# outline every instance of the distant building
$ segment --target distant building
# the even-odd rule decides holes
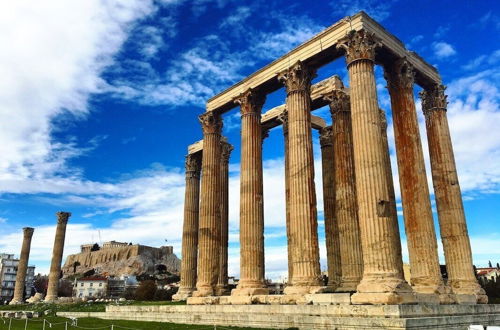
[[[3,302],[8,302],[13,298],[17,272],[18,265],[19,263],[19,259],[14,258],[14,254],[8,254],[2,253],[0,256],[0,300]],[[34,293],[34,289],[33,285],[35,273],[35,266],[28,266],[25,283],[25,299],[31,297]]]
[[[489,267],[485,268],[476,268],[476,273],[478,278],[482,280],[483,282],[490,281],[497,281],[498,278],[500,278],[500,269],[492,267]]]
[[[127,289],[136,289],[139,284],[135,276],[120,276],[122,277],[110,278],[108,280],[108,297],[115,299],[122,297]]]
[[[108,280],[106,277],[96,276],[88,276],[90,277],[85,277],[75,281],[73,294],[77,297],[80,298],[101,298],[107,296],[107,288]]]

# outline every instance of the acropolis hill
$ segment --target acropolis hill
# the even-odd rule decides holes
[[[131,275],[140,275],[146,273],[153,273],[158,265],[164,265],[167,271],[173,273],[178,273],[180,268],[180,261],[173,252],[173,246],[163,246],[158,248],[137,244],[133,244],[111,241],[105,243],[101,246],[94,244],[81,245],[81,252],[77,254],[69,255],[62,269],[63,276],[66,277],[76,274],[82,274],[93,269],[98,273],[110,276]]]

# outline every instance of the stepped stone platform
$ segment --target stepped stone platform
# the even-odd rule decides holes
[[[94,317],[113,320],[129,320],[167,322],[186,324],[215,325],[224,326],[242,326],[262,328],[285,329],[289,328],[304,329],[452,329],[467,329],[471,325],[493,326],[500,325],[500,305],[427,305],[423,304],[415,305],[349,305],[345,304],[329,305],[261,305],[167,305],[145,306],[106,306],[106,312],[58,312],[57,316],[70,317]]]

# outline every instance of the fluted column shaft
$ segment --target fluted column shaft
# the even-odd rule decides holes
[[[339,286],[341,278],[341,260],[339,238],[339,233],[337,221],[335,214],[335,187],[334,152],[332,130],[332,126],[328,126],[320,130],[320,140],[322,160],[323,193],[324,211],[325,237],[327,254],[328,282],[326,291],[333,292]]]
[[[179,292],[172,298],[175,300],[184,300],[191,296],[193,291],[196,289],[197,269],[198,239],[200,183],[200,177],[202,153],[191,154],[186,157],[186,179],[184,210],[184,218],[182,242],[181,277]]]
[[[286,294],[316,292],[321,289],[320,284],[320,274],[319,253],[317,229],[317,220],[316,199],[314,183],[314,165],[312,143],[310,109],[310,87],[314,73],[300,61],[279,75],[279,79],[285,83],[287,95],[286,104],[288,115],[289,182],[290,194],[290,222],[291,250],[293,257],[293,271],[292,286],[288,286],[285,290]]]
[[[356,185],[352,135],[352,128],[349,96],[343,90],[336,90],[325,97],[329,100],[333,126],[334,169],[336,194],[336,207],[335,212],[338,223],[342,272],[342,276],[338,292],[354,292],[362,277],[363,271],[363,258],[357,208]]]
[[[214,295],[216,286],[218,279],[221,229],[220,231],[220,169],[221,147],[221,136],[222,122],[220,117],[217,113],[211,112],[207,112],[199,116],[204,135],[203,142],[202,176],[201,183],[199,220],[198,243],[198,262],[196,290],[192,295],[198,297]]]
[[[13,299],[9,304],[14,304],[23,303],[24,299],[25,282],[28,264],[31,244],[34,228],[29,227],[25,227],[23,230],[23,239],[20,257],[17,269],[16,279]]]
[[[473,269],[472,253],[467,228],[461,193],[458,178],[449,128],[446,112],[447,102],[444,92],[445,88],[442,84],[421,92],[423,110],[425,118],[434,190],[442,240],[448,275],[448,282],[453,293],[458,294],[475,295],[478,303],[487,303],[488,299],[484,291],[477,282]]]
[[[228,286],[228,236],[229,232],[228,223],[228,213],[229,209],[228,200],[228,191],[229,177],[228,165],[231,151],[234,149],[228,142],[222,142],[221,151],[221,164],[220,168],[221,186],[220,190],[221,222],[221,229],[220,252],[219,270],[217,288],[217,295],[225,295],[229,293]]]
[[[390,200],[387,173],[385,166],[383,142],[380,126],[380,119],[374,72],[375,48],[380,44],[373,34],[361,31],[351,33],[339,42],[339,47],[345,48],[350,81],[352,124],[357,197],[364,266],[363,278],[357,288],[357,292],[351,298],[352,303],[358,304],[373,303],[398,304],[414,302],[414,296],[409,286],[404,280],[401,266],[397,253],[397,225],[394,221],[391,209],[396,207]]]
[[[416,293],[425,294],[439,294],[446,301],[446,290],[441,277],[437,247],[437,242],[433,219],[424,160],[413,93],[413,86],[414,74],[412,66],[403,58],[385,67],[385,76],[391,100],[394,132],[404,219],[407,239],[411,271],[411,285]]]
[[[241,118],[241,162],[240,185],[240,280],[237,288],[233,290],[232,295],[243,295],[268,294],[264,281],[264,220],[262,152],[262,145],[261,110],[265,100],[265,96],[249,89],[237,98],[236,102],[240,104]]]
[[[57,212],[57,224],[52,257],[49,276],[48,281],[47,294],[44,301],[49,302],[55,301],[58,297],[58,284],[60,276],[61,270],[61,265],[64,248],[65,241],[66,227],[71,213],[67,212]]]

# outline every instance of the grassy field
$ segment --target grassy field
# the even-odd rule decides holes
[[[228,329],[234,330],[243,329],[251,330],[252,328],[227,327],[200,325],[188,325],[168,323],[115,320],[104,320],[93,318],[84,318],[78,319],[77,327],[71,325],[71,321],[69,319],[58,317],[48,317],[45,319],[53,325],[51,327],[47,322],[44,329],[49,330],[49,329],[58,330],[66,330],[64,322],[68,322],[68,326],[67,329],[111,329],[111,325],[114,325],[114,330],[126,329],[133,330],[153,330],[176,329],[197,329],[202,330],[217,329],[221,330]],[[28,322],[27,330],[43,330],[43,321],[42,317],[37,319],[29,319]],[[11,326],[11,330],[24,330],[26,320],[22,320],[12,319]],[[9,329],[9,319],[0,319],[0,330]]]

